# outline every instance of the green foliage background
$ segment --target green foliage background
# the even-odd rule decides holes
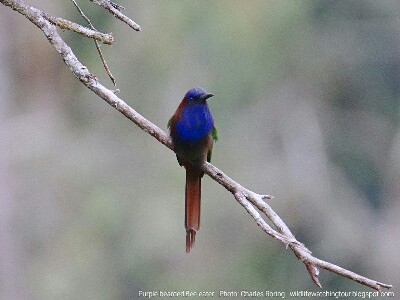
[[[255,1],[119,1],[127,9],[123,12],[142,25],[143,31],[138,34],[88,1],[78,1],[99,31],[114,32],[116,45],[101,46],[121,91],[119,96],[139,112],[163,129],[186,91],[193,86],[202,86],[217,96],[209,101],[219,133],[219,140],[214,148],[213,163],[248,188],[276,196],[270,203],[287,223],[297,238],[308,246],[315,255],[377,280],[395,285],[394,292],[398,294],[400,271],[400,201],[400,129],[399,124],[400,70],[400,8],[397,1]],[[7,300],[14,292],[21,299],[137,299],[139,291],[178,290],[205,291],[274,291],[319,290],[311,282],[303,265],[283,245],[267,236],[224,189],[205,176],[203,185],[202,226],[193,252],[187,256],[184,246],[184,171],[178,164],[173,153],[136,127],[76,81],[40,31],[21,16],[2,5],[0,9],[0,121],[0,202],[1,206],[0,261],[2,265],[0,297]],[[61,32],[78,57],[101,82],[111,87],[92,42],[71,32]],[[55,15],[85,24],[70,1],[25,1]],[[324,290],[371,291],[355,283],[322,270],[320,277]]]

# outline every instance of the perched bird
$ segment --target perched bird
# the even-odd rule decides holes
[[[185,202],[185,218],[186,240],[186,251],[188,254],[194,245],[196,233],[200,227],[201,178],[205,174],[198,168],[202,163],[206,161],[210,162],[212,152],[213,142],[217,140],[217,132],[214,126],[214,122],[206,100],[214,95],[201,88],[193,88],[186,93],[182,101],[168,123],[171,138],[173,143],[173,147],[180,165],[185,167],[186,171]]]

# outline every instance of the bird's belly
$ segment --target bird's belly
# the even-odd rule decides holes
[[[180,139],[174,139],[174,149],[179,158],[178,159],[182,165],[183,160],[188,160],[195,163],[200,163],[207,160],[207,153],[212,147],[213,140],[212,139],[211,134],[206,134],[204,137],[195,141],[184,141]]]

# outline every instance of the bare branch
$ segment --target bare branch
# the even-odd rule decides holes
[[[111,1],[109,1],[111,5],[115,8],[120,11],[126,8],[122,6]]]
[[[92,2],[96,4],[101,6],[106,9],[117,18],[124,22],[125,23],[133,29],[137,31],[141,31],[141,27],[136,23],[128,17],[123,14],[122,14],[120,10],[124,8],[123,7],[110,1],[111,0],[89,0]]]
[[[93,30],[97,31],[97,30],[91,22],[90,20],[84,13],[76,2],[75,0],[71,0],[81,15],[87,22],[89,25]]]
[[[98,52],[102,62],[107,74],[111,80],[114,86],[116,86],[116,81],[110,70],[106,61],[101,50],[100,46],[96,40],[94,40],[96,48]]]
[[[318,278],[319,272],[318,268],[313,263],[309,262],[305,262],[306,267],[308,272],[309,273],[311,278],[316,285],[321,288],[322,288],[322,286]]]
[[[304,259],[309,262],[322,268],[353,280],[361,284],[372,288],[379,291],[383,288],[391,289],[394,286],[387,284],[383,283],[370,279],[348,270],[336,265],[319,259],[310,255],[305,255],[300,259]]]
[[[379,282],[362,276],[333,264],[312,256],[311,252],[302,243],[297,240],[283,221],[268,204],[262,200],[273,198],[271,196],[258,194],[247,189],[226,175],[216,167],[211,164],[206,162],[202,166],[203,171],[233,194],[235,198],[246,210],[261,228],[265,232],[272,237],[282,242],[286,247],[290,247],[298,259],[304,263],[313,281],[319,286],[321,286],[318,279],[318,267],[322,268],[360,283],[361,284],[377,290],[384,288],[391,288],[392,285]],[[79,62],[69,46],[65,43],[57,32],[55,26],[38,10],[26,5],[20,0],[0,0],[0,3],[9,6],[23,15],[42,30],[46,37],[63,59],[65,63],[77,79],[78,79],[87,87],[133,122],[143,130],[151,135],[167,147],[172,150],[172,144],[170,139],[165,132],[138,113],[110,90],[101,85],[95,76],[91,74],[87,68]],[[271,221],[275,228],[267,224],[256,209],[260,211]],[[109,1],[101,1],[91,0],[91,1],[108,3],[107,5],[112,6]]]
[[[63,29],[71,30],[72,31],[94,39],[110,45],[114,43],[114,39],[112,35],[99,32],[96,30],[92,30],[86,27],[82,26],[78,24],[65,19],[53,16],[38,9],[30,6],[25,5],[23,1],[15,0],[11,1],[5,0],[0,2],[3,4],[12,8],[28,18],[27,13],[29,11],[31,15],[35,15],[37,20],[39,16],[43,19],[47,20],[53,24]]]
[[[100,41],[105,44],[111,45],[115,42],[113,37],[111,34],[107,34],[96,31],[98,30],[93,30],[78,24],[62,18],[56,17],[46,13],[42,12],[41,13],[42,15],[53,24],[57,26],[62,29],[66,29],[78,33],[87,37],[92,38],[96,41],[96,40]]]
[[[269,235],[285,244],[285,246],[289,246],[295,254],[298,259],[304,263],[314,283],[321,287],[318,278],[318,267],[325,269],[358,282],[374,289],[379,290],[382,288],[391,288],[392,285],[385,284],[365,277],[328,262],[319,259],[311,255],[311,251],[306,248],[302,243],[297,240],[283,221],[269,205],[262,200],[263,196],[255,193],[245,188],[230,178],[217,168],[211,164],[206,162],[203,166],[203,171],[223,186],[234,195],[236,199],[246,210],[263,230]],[[257,211],[250,205],[249,201],[261,211],[274,225],[276,230],[272,229],[261,217]]]
[[[113,83],[114,86],[116,86],[116,82],[114,77],[111,72],[104,57],[99,44],[96,40],[94,40],[96,48],[98,52],[106,72]],[[91,22],[90,20],[84,13],[76,2],[75,0],[71,0],[81,15],[87,22],[92,29],[96,31],[98,31],[97,30]]]

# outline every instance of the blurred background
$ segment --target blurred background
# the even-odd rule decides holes
[[[314,255],[371,278],[395,285],[392,291],[399,295],[400,275],[400,128],[399,124],[400,74],[400,7],[398,1],[190,1],[119,1],[125,8],[124,13],[140,24],[144,31],[137,33],[89,1],[77,1],[99,31],[112,32],[116,39],[115,46],[101,46],[120,91],[119,96],[140,113],[165,130],[167,122],[187,90],[200,85],[216,95],[209,102],[219,133],[219,140],[214,148],[213,163],[244,186],[257,192],[276,196],[269,203],[289,226],[297,238],[313,251]],[[245,211],[226,190],[205,176],[202,195],[202,226],[190,255],[185,254],[184,207],[184,169],[179,167],[174,154],[109,106],[75,79],[40,30],[19,14],[0,5],[0,155],[0,299],[137,299],[138,291],[179,290],[202,291],[272,291],[319,290],[311,281],[303,264],[279,242],[265,235]],[[76,55],[103,84],[112,88],[92,41],[77,34],[59,30]],[[51,14],[85,24],[71,1],[25,1]],[[322,269],[320,279],[325,291],[373,291]]]

